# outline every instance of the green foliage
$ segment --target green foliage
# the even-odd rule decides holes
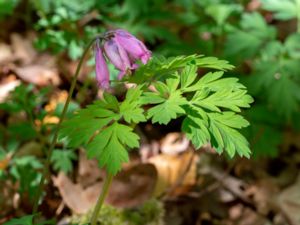
[[[123,224],[132,225],[163,225],[164,209],[163,204],[159,201],[154,199],[150,199],[137,208],[131,209],[124,209],[116,208],[112,206],[108,205],[103,205],[103,206],[98,217],[98,224],[105,225],[125,225]],[[73,224],[86,225],[90,220],[92,209],[89,212],[83,215],[73,215],[71,222]]]
[[[27,215],[25,216],[24,216],[20,218],[15,218],[3,224],[4,225],[54,225],[55,223],[55,221],[54,220],[50,220],[36,223],[35,221],[35,224],[33,220],[35,216],[36,215]]]
[[[128,154],[126,150],[127,147],[132,148],[140,146],[138,142],[139,137],[133,132],[131,127],[117,122],[123,118],[126,121],[135,122],[139,122],[144,120],[143,110],[139,106],[140,104],[137,100],[142,91],[138,88],[128,92],[125,100],[120,104],[114,96],[107,94],[104,95],[104,99],[95,102],[84,109],[77,112],[74,117],[64,123],[61,132],[61,137],[67,137],[68,145],[71,147],[77,147],[81,145],[86,145],[88,156],[97,158],[100,167],[106,167],[108,172],[114,174],[118,172],[121,167],[121,163],[128,161]]]
[[[22,194],[28,194],[30,198],[30,200],[33,200],[40,180],[41,178],[41,174],[36,172],[44,167],[41,163],[36,157],[32,156],[24,156],[22,157],[15,157],[12,161],[12,165],[10,168],[10,173],[13,178],[17,181],[19,182],[19,192]]]
[[[66,173],[71,172],[73,168],[72,161],[77,159],[77,155],[71,150],[63,150],[55,149],[52,153],[51,157],[51,161],[53,165],[53,168],[57,171],[62,171]]]
[[[262,0],[262,4],[263,8],[272,12],[274,12],[274,17],[280,20],[289,20],[297,17],[299,14],[300,1],[298,0],[283,0],[285,1],[279,0]]]
[[[229,56],[238,56],[240,59],[253,57],[261,48],[264,44],[269,42],[269,41],[274,39],[276,34],[276,30],[272,27],[268,26],[261,14],[256,12],[254,13],[244,13],[240,24],[241,29],[235,28],[229,33],[225,48],[225,54]]]
[[[18,0],[0,0],[0,18],[3,18],[4,17],[12,14],[15,8],[20,1]]]
[[[237,153],[241,156],[249,157],[250,151],[246,140],[237,130],[249,125],[247,121],[237,113],[241,112],[241,108],[246,108],[254,101],[246,92],[245,86],[241,85],[236,78],[223,78],[223,71],[210,72],[199,79],[197,73],[198,67],[224,70],[233,68],[227,62],[214,58],[192,55],[190,56],[167,59],[163,58],[154,58],[150,63],[140,67],[133,76],[129,78],[131,82],[135,82],[136,86],[129,89],[123,102],[119,102],[112,94],[104,93],[103,99],[99,100],[79,111],[70,119],[64,122],[60,134],[61,138],[66,138],[69,147],[86,146],[88,157],[97,159],[100,167],[105,167],[109,173],[116,174],[121,168],[121,164],[128,161],[127,149],[139,147],[139,137],[133,131],[132,124],[151,120],[152,122],[166,125],[173,119],[184,116],[183,129],[197,149],[210,141],[220,154],[225,150],[232,158]],[[154,90],[148,89],[153,84]]]

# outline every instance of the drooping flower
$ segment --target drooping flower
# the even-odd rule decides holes
[[[120,79],[128,72],[132,69],[132,68],[128,55],[124,49],[123,48],[114,38],[111,39],[105,42],[104,47],[105,53],[108,58],[115,67],[119,70],[120,70],[118,77]]]
[[[143,43],[134,36],[128,32],[124,30],[120,29],[116,30],[115,31],[115,38],[118,43],[124,48],[130,57],[133,61],[137,60],[141,60],[143,64],[146,64],[150,58],[151,57],[151,53],[146,47]]]
[[[97,40],[95,47],[95,66],[96,78],[99,86],[106,89],[109,88],[109,72],[108,67],[105,60],[102,50],[100,46],[99,40]]]
[[[136,69],[138,66],[136,63],[137,60],[141,60],[143,64],[147,63],[151,56],[151,53],[141,41],[128,32],[124,30],[119,29],[117,30],[109,31],[105,33],[102,39],[104,41],[103,46],[100,46],[100,40],[97,40],[95,49],[96,71],[96,78],[100,87],[105,88],[109,88],[109,73],[105,58],[107,58],[120,72],[117,79],[122,79],[126,74],[130,74],[132,70]]]

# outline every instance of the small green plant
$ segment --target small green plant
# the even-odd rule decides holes
[[[139,148],[139,136],[133,129],[141,122],[149,121],[153,123],[168,125],[172,119],[182,118],[182,130],[191,141],[196,149],[209,142],[219,154],[225,152],[231,157],[238,155],[250,158],[250,150],[247,141],[239,131],[250,124],[239,114],[243,108],[248,108],[253,101],[252,97],[248,94],[245,86],[238,82],[237,78],[224,77],[224,71],[233,69],[233,66],[226,61],[211,57],[205,57],[198,55],[181,56],[168,58],[160,57],[151,57],[151,53],[142,42],[126,31],[122,30],[113,30],[98,36],[89,43],[80,60],[65,104],[58,124],[54,132],[52,141],[49,148],[46,152],[46,158],[33,209],[33,216],[37,213],[38,205],[51,162],[56,170],[71,171],[71,160],[75,159],[75,155],[67,149],[73,149],[82,146],[86,148],[88,157],[97,159],[99,166],[105,168],[107,172],[107,177],[91,218],[91,224],[95,225],[98,219],[98,215],[108,191],[113,178],[122,168],[122,163],[129,162],[128,149]],[[92,45],[95,47],[96,75],[98,86],[104,89],[103,98],[98,100],[82,109],[76,111],[72,117],[64,121],[68,108],[83,61]],[[120,100],[107,91],[112,83],[116,89],[124,83],[131,83],[131,87],[127,89],[124,99]],[[108,59],[119,71],[118,80],[111,80],[107,64]],[[58,137],[65,145],[65,151],[55,149]],[[202,77],[198,76],[198,70],[207,71]],[[34,163],[33,168],[37,169],[39,165]]]
[[[107,177],[92,217],[92,225],[96,225],[97,217],[114,175],[121,170],[122,163],[129,161],[127,150],[139,147],[139,136],[134,132],[134,128],[138,123],[148,121],[166,125],[173,119],[183,117],[182,130],[197,149],[209,141],[219,154],[225,151],[232,158],[236,153],[241,156],[250,157],[250,151],[247,140],[240,134],[239,129],[250,125],[239,113],[241,109],[249,107],[253,100],[247,93],[246,88],[235,78],[223,78],[223,71],[234,68],[225,61],[210,57],[204,57],[196,55],[186,56],[181,56],[173,58],[154,57],[149,61],[149,53],[139,41],[124,31],[119,30],[106,33],[102,38],[96,38],[96,72],[98,84],[106,90],[109,86],[109,75],[102,49],[107,57],[120,71],[119,79],[134,84],[128,90],[124,100],[120,101],[108,92],[104,92],[102,99],[97,101],[83,109],[77,111],[72,118],[63,122],[59,137],[66,140],[68,147],[75,148],[83,145],[87,150],[87,155],[98,160],[100,167],[104,167],[107,172]],[[127,38],[132,46],[124,52],[131,56],[129,60],[123,57],[122,39],[118,39],[118,35]],[[130,77],[124,75],[133,69],[133,65],[139,57],[145,65],[140,65]],[[214,72],[209,72],[200,78],[196,75],[199,68],[214,69]]]

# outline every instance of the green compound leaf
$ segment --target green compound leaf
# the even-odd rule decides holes
[[[126,96],[125,100],[121,103],[120,108],[120,112],[124,119],[127,123],[131,123],[132,122],[137,123],[146,121],[146,119],[144,115],[144,111],[141,107],[142,103],[140,100],[142,93],[141,87],[138,87],[134,88],[130,88],[127,93]]]
[[[53,151],[51,157],[51,161],[53,164],[53,166],[54,170],[58,171],[62,171],[66,173],[71,172],[73,168],[72,161],[77,159],[77,155],[71,150],[61,150],[57,149]]]
[[[110,104],[112,97],[107,97],[110,95],[106,94],[106,99],[104,100],[94,102],[94,104],[88,106],[88,107],[77,112],[73,118],[69,120],[63,122],[62,127],[60,131],[60,138],[67,137],[68,146],[73,148],[78,146],[87,144],[90,140],[92,135],[96,132],[100,130],[114,120],[118,120],[120,117],[120,115],[113,111],[111,108],[119,108],[114,104]]]
[[[113,124],[104,129],[94,137],[92,141],[87,145],[87,151],[88,157],[97,159],[100,167],[105,167],[108,173],[115,174],[121,169],[122,163],[130,161],[127,153],[126,146],[130,148],[139,147],[139,136],[134,133],[130,127],[114,122]]]
[[[134,83],[140,84],[154,80],[158,80],[157,78],[161,77],[165,75],[174,73],[178,70],[190,65],[195,65],[196,67],[209,68],[221,70],[228,70],[233,69],[233,66],[228,63],[228,62],[224,60],[220,60],[214,57],[204,57],[200,55],[190,55],[188,56],[181,56],[168,58],[160,57],[154,57],[145,65],[143,65],[137,69],[137,71],[129,78],[129,82]]]
[[[143,97],[141,101],[145,104],[151,104],[160,103],[148,110],[147,119],[152,118],[152,122],[154,123],[158,122],[160,124],[168,124],[171,120],[176,118],[180,115],[185,113],[184,109],[181,107],[187,103],[186,99],[182,95],[181,90],[176,90],[179,84],[180,79],[178,75],[174,77],[167,79],[165,84],[161,82],[158,82],[154,84],[155,87],[158,92],[146,92]]]
[[[182,129],[197,148],[209,142],[216,148],[219,153],[226,151],[231,157],[237,153],[242,156],[249,157],[250,151],[246,140],[237,130],[250,125],[245,119],[236,113],[241,111],[241,108],[247,108],[253,100],[247,93],[244,86],[235,78],[223,78],[223,71],[211,72],[199,78],[197,73],[198,67],[204,67],[224,70],[233,68],[227,62],[214,58],[193,55],[167,59],[161,58],[155,58],[147,64],[142,66],[128,80],[138,85],[128,89],[123,102],[119,102],[117,98],[107,93],[103,94],[103,100],[98,101],[84,109],[80,110],[69,120],[64,122],[59,136],[66,139],[70,147],[86,146],[88,157],[97,159],[100,167],[105,167],[108,173],[115,174],[121,169],[121,165],[129,160],[127,149],[139,147],[139,136],[133,132],[132,125],[150,119],[152,123],[167,124],[173,119],[184,116]],[[59,156],[55,156],[53,161],[58,160]]]
[[[229,124],[233,126],[228,126],[228,122],[226,125],[227,120],[226,119],[226,114],[223,119],[221,114],[209,114],[209,120],[210,122],[209,129],[211,133],[212,137],[212,144],[216,149],[219,153],[223,153],[224,148],[231,158],[232,157],[237,153],[241,156],[244,156],[248,158],[250,157],[250,150],[246,138],[236,130],[232,128],[234,128],[234,126],[243,126],[246,124],[244,119],[241,119],[244,121],[240,121],[240,125],[234,124],[235,123]],[[236,118],[232,118],[236,121],[240,120],[240,118],[238,119]],[[233,114],[232,117],[234,116]]]
[[[263,16],[257,12],[252,13],[247,13],[243,14],[240,24],[241,29],[233,29],[229,35],[227,41],[225,45],[225,54],[229,56],[238,57],[239,60],[242,59],[254,57],[261,49],[267,43],[275,39],[276,35],[276,29],[268,25]]]
[[[133,131],[131,127],[118,123],[117,121],[123,118],[127,122],[138,122],[145,121],[144,111],[140,107],[141,103],[139,101],[142,91],[139,87],[137,88],[128,90],[125,100],[120,104],[115,97],[106,93],[103,100],[99,100],[88,106],[84,109],[79,110],[73,117],[62,124],[62,128],[60,132],[60,138],[66,138],[69,147],[78,147],[82,145],[87,147],[87,153],[89,157],[95,157],[98,161],[100,167],[105,167],[108,173],[116,174],[121,168],[121,164],[128,161],[128,154],[126,148],[134,148],[139,146],[139,138]],[[52,159],[55,163],[56,167],[63,166],[57,161],[59,157],[56,152]],[[69,168],[62,168],[68,170]]]
[[[299,10],[298,3],[299,5],[298,0],[263,0],[261,1],[263,9],[268,10],[274,13],[274,17],[277,19],[284,20],[289,20],[297,17],[297,13],[300,13],[296,10]]]
[[[249,157],[250,151],[247,140],[236,130],[247,126],[250,124],[242,117],[234,112],[241,112],[241,108],[248,108],[253,101],[251,96],[247,94],[244,86],[239,83],[237,79],[231,78],[222,78],[223,72],[208,73],[197,81],[194,73],[196,73],[195,68],[187,68],[182,71],[181,78],[181,83],[182,91],[186,93],[194,92],[188,103],[184,108],[187,115],[182,124],[182,129],[186,134],[196,148],[200,148],[203,145],[209,142],[216,148],[219,153],[223,152],[225,150],[231,157],[238,153],[239,155]],[[189,74],[192,78],[188,79]],[[230,111],[223,111],[225,110],[232,110]]]

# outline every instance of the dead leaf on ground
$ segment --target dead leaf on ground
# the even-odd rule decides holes
[[[60,84],[60,79],[57,71],[54,69],[49,68],[42,65],[29,65],[27,66],[21,67],[17,67],[14,69],[17,75],[23,80],[29,83],[31,83],[40,86],[52,85],[56,86]]]
[[[283,190],[279,195],[277,199],[278,205],[288,218],[296,225],[296,224],[300,224],[300,177],[299,175],[297,182],[291,186]]]
[[[0,43],[0,64],[3,64],[8,62],[12,60],[13,59],[13,55],[12,50],[10,46],[11,45],[8,45],[4,43]]]
[[[156,168],[158,173],[158,178],[155,189],[154,195],[158,196],[165,192],[169,189],[174,187],[175,184],[176,188],[169,194],[176,194],[174,195],[182,194],[188,191],[191,187],[195,185],[196,181],[198,156],[193,153],[193,151],[187,151],[182,154],[178,155],[171,155],[161,154],[153,157],[149,159],[149,162],[153,164]]]
[[[81,184],[84,187],[86,187],[96,182],[98,181],[96,180],[102,180],[105,176],[104,171],[100,169],[99,168],[98,163],[96,159],[87,159],[87,157],[83,149],[81,149],[79,153],[79,162],[78,173],[77,182]]]
[[[239,225],[271,225],[264,217],[258,214],[255,211],[251,210],[253,209],[245,208],[242,213],[242,215],[236,224]]]
[[[0,84],[0,103],[4,102],[9,95],[9,93],[15,89],[15,88],[21,84],[20,80],[11,80],[11,81]]]
[[[267,215],[272,209],[272,207],[270,201],[272,199],[278,194],[279,190],[278,186],[276,184],[272,179],[265,178],[260,180],[259,180],[255,183],[251,185],[249,185],[245,191],[245,193],[254,203],[257,209],[257,211],[264,215]]]
[[[107,202],[115,206],[120,207],[128,208],[137,206],[141,204],[152,196],[157,178],[157,172],[155,168],[152,164],[148,164],[138,164],[130,168],[121,171],[116,177],[113,181],[109,194],[107,198]]]
[[[111,204],[117,207],[133,207],[141,204],[145,201],[149,199],[152,195],[157,177],[156,171],[154,166],[150,164],[140,164],[127,169],[123,170],[114,178],[108,195],[105,202]],[[58,188],[63,200],[70,209],[79,214],[87,212],[96,202],[101,190],[103,181],[98,182],[85,188],[79,183],[75,184],[63,173],[59,173],[58,177],[53,177],[54,185]]]
[[[32,42],[28,37],[19,35],[20,34],[14,33],[11,36],[12,50],[13,48],[14,58],[19,61],[20,61],[22,65],[26,65],[30,64],[34,60],[37,55],[37,53],[32,44]]]
[[[184,134],[177,132],[173,132],[166,135],[166,137],[162,139],[161,144],[161,151],[165,154],[172,155],[176,155],[187,150],[189,146],[190,141],[186,138]]]
[[[58,189],[63,200],[69,208],[73,210],[74,212],[79,214],[84,213],[86,213],[95,203],[97,199],[97,197],[93,198],[95,199],[89,199],[91,198],[87,196],[91,196],[90,190],[93,188],[93,191],[96,192],[95,196],[99,195],[101,188],[101,184],[96,184],[90,187],[87,195],[86,190],[84,190],[80,184],[74,184],[63,172],[59,173],[57,177],[53,177],[52,179],[54,184]]]

